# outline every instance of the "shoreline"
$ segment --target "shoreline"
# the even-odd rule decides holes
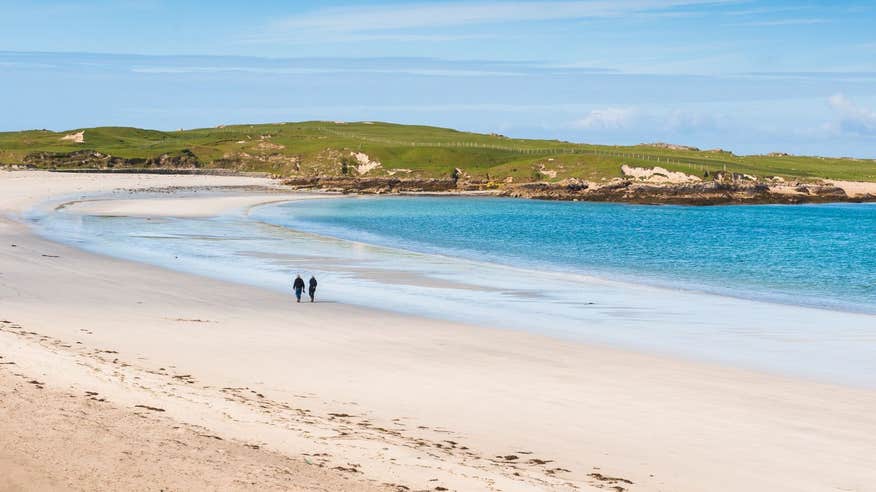
[[[876,307],[868,308],[845,305],[822,305],[795,303],[790,301],[766,300],[740,295],[727,291],[710,290],[706,285],[692,285],[667,281],[649,281],[635,276],[618,272],[606,272],[592,273],[575,270],[561,270],[559,266],[535,263],[523,265],[515,264],[514,259],[505,258],[501,261],[492,262],[473,258],[456,258],[447,254],[433,251],[410,249],[383,243],[363,241],[306,230],[286,228],[290,231],[364,246],[381,248],[400,252],[439,257],[469,263],[475,266],[499,266],[526,274],[536,271],[557,276],[570,276],[585,281],[640,288],[650,288],[668,292],[679,292],[719,298],[729,298],[752,303],[792,307],[849,314],[876,315]],[[390,195],[344,194],[312,192],[313,198],[336,199],[358,199],[408,197],[486,198],[511,199],[515,198],[490,195],[459,193],[402,193]],[[778,206],[834,205],[845,205],[859,202],[830,202],[832,203],[771,204]],[[258,203],[248,207],[247,211],[260,207],[295,202],[300,200],[279,200],[275,202]],[[588,202],[606,204],[635,206],[644,204],[617,202]],[[667,204],[662,206],[676,206],[683,207],[688,205]],[[610,274],[618,278],[609,278]]]
[[[488,196],[555,201],[582,201],[598,203],[620,203],[646,205],[710,206],[727,205],[787,205],[876,202],[876,182],[818,178],[802,179],[794,182],[750,180],[751,176],[725,172],[713,181],[675,183],[638,180],[628,176],[604,182],[590,182],[573,178],[557,182],[535,181],[495,186],[488,182],[433,178],[416,179],[388,177],[349,177],[326,175],[304,176],[274,176],[264,172],[247,172],[221,168],[160,168],[62,168],[39,171],[35,169],[23,169],[18,172],[43,172],[77,174],[143,174],[242,177],[275,179],[294,190],[316,193],[324,192],[342,194],[420,196]]]
[[[168,210],[181,199],[196,198],[202,203],[208,200],[194,195],[188,197],[174,196],[164,200],[160,197],[124,198],[97,195],[70,201],[53,199],[48,203],[55,206],[55,210],[76,208],[75,215],[111,217],[156,217],[210,219],[236,211],[247,217],[255,208],[292,203],[313,199],[359,199],[432,197],[463,198],[513,198],[465,192],[435,193],[431,192],[415,193],[402,193],[390,195],[346,194],[318,191],[308,192],[302,191],[280,192],[281,198],[266,200],[258,194],[266,190],[253,190],[254,196],[215,197],[216,201],[228,202],[217,209],[209,207],[196,211],[172,212]],[[400,253],[430,256],[469,263],[475,266],[497,266],[525,274],[536,271],[551,275],[576,278],[583,281],[640,288],[649,288],[667,292],[679,292],[719,298],[726,298],[755,303],[850,314],[876,315],[876,308],[857,307],[853,305],[809,304],[773,299],[767,300],[711,289],[706,285],[678,283],[657,280],[651,281],[621,272],[606,272],[592,273],[575,270],[561,270],[559,266],[536,263],[521,265],[509,258],[493,262],[466,257],[458,258],[436,251],[409,249],[389,244],[364,241],[302,229],[297,229],[261,222],[260,223],[283,228],[295,233],[353,244],[396,251]],[[779,206],[845,205],[851,202],[834,202],[830,203],[784,204],[772,204]],[[597,203],[634,206],[639,204],[616,202],[590,202]]]
[[[551,201],[574,201],[620,203],[647,205],[674,205],[697,206],[876,202],[876,182],[859,182],[813,178],[809,180],[791,182],[754,179],[750,176],[724,172],[716,175],[713,180],[677,183],[636,179],[628,176],[599,181],[589,181],[571,177],[560,181],[541,181],[501,183],[460,179],[420,179],[376,177],[296,176],[283,178],[283,183],[295,189],[305,191],[322,190],[347,194],[385,195],[400,194],[465,194],[474,193],[493,196]]]
[[[434,489],[436,474],[442,487],[464,490],[494,487],[506,490],[584,488],[610,485],[593,475],[623,477],[635,483],[614,482],[630,490],[734,490],[755,483],[765,488],[811,490],[842,486],[864,491],[873,481],[875,392],[821,384],[598,347],[548,340],[543,337],[403,316],[350,306],[324,304],[317,313],[288,305],[288,296],[86,253],[40,239],[4,219],[0,233],[17,245],[0,255],[3,316],[39,337],[2,330],[3,356],[15,358],[18,370],[35,372],[47,385],[100,387],[107,400],[166,408],[168,417],[205,424],[226,436],[259,435],[271,450],[292,455],[329,449],[333,466],[360,470],[344,473]],[[17,207],[7,197],[0,204],[5,215]],[[704,445],[713,451],[708,460],[700,453]],[[796,434],[800,424],[811,430],[804,436]],[[233,418],[229,421],[211,405]]]
[[[872,313],[772,301],[624,279],[612,279],[597,275],[539,269],[535,267],[457,258],[432,252],[421,252],[294,230],[256,220],[252,223],[278,227],[306,245],[292,253],[276,249],[259,256],[257,246],[247,243],[228,249],[197,250],[211,258],[208,264],[193,263],[185,249],[164,250],[157,257],[131,243],[135,254],[58,237],[57,230],[46,237],[96,253],[185,273],[266,289],[283,294],[288,294],[288,273],[275,272],[270,262],[291,261],[287,269],[299,268],[293,257],[307,258],[308,269],[341,277],[331,279],[321,296],[325,301],[440,321],[535,334],[568,343],[579,343],[762,372],[818,382],[876,389],[868,354],[853,344],[875,319]],[[213,212],[234,221],[263,202],[274,202],[274,197],[244,194],[236,195],[141,198],[135,195],[114,200],[81,201],[67,212],[77,216],[178,218],[195,220],[183,228],[183,233],[249,235],[258,232],[223,228],[222,223],[209,222]],[[535,277],[548,298],[559,288],[590,300],[584,311],[568,312],[557,299],[550,301],[539,319],[510,305],[500,314],[487,315],[484,295],[528,296],[527,291],[515,291],[513,286],[490,285],[481,281],[498,275]],[[221,259],[239,247],[268,263],[250,262],[241,270]],[[483,278],[464,283],[445,280],[456,276],[450,271],[434,270],[455,264],[461,271],[478,270]],[[418,289],[432,289],[428,295],[443,298],[441,310],[429,307],[416,298]],[[334,196],[294,194],[277,200],[293,203],[315,199],[347,198]],[[795,347],[793,340],[829,346],[830,350],[816,353]],[[613,326],[618,335],[597,329],[576,329],[575,324]],[[758,334],[734,336],[739,326],[760,326]],[[392,298],[391,303],[361,294],[375,289]],[[337,256],[336,244],[356,252],[355,259]],[[466,306],[478,298],[482,308],[472,314]],[[827,333],[819,327],[833,323],[843,327]],[[735,321],[703,323],[709,316]],[[451,299],[461,294],[468,299],[463,305]],[[798,361],[813,359],[818,362],[802,366]],[[388,261],[395,265],[388,269],[379,265]],[[562,318],[576,315],[574,324]],[[246,210],[231,211],[236,203]]]

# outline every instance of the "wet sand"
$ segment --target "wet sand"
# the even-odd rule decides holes
[[[238,475],[220,473],[208,454],[221,448],[242,470],[264,459],[291,474],[279,487],[308,483],[306,472],[327,473],[326,490],[397,484],[417,490],[618,490],[874,490],[876,458],[876,392],[631,352],[525,334],[416,318],[340,304],[294,305],[282,294],[94,255],[35,237],[24,225],[6,217],[0,223],[0,309],[0,379],[4,393],[0,406],[5,425],[17,429],[14,448],[0,457],[0,475],[12,477],[13,487],[40,488],[33,476],[78,489],[104,488],[101,483],[57,482],[76,476],[80,460],[63,457],[88,452],[108,477],[127,470],[108,466],[129,441],[142,451],[142,484],[149,480],[148,462],[159,463],[170,488],[234,488]],[[261,180],[196,176],[56,175],[41,173],[0,173],[0,212],[13,217],[50,196],[122,188],[269,184]],[[130,422],[128,430],[108,432],[107,442],[63,438],[65,425],[74,425],[80,415],[90,421]],[[184,442],[205,442],[203,454],[179,449],[165,455],[161,435],[183,428]],[[207,215],[228,209],[228,201],[192,201],[167,205],[177,213],[190,206]],[[130,434],[143,419],[156,426],[156,432]],[[55,397],[37,400],[33,392],[51,392]],[[187,475],[208,481],[181,485]],[[273,487],[274,475],[266,474],[264,487]],[[271,458],[247,455],[252,451],[270,453]]]

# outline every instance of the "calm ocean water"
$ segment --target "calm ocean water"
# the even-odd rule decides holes
[[[394,197],[369,199],[317,201],[287,204],[261,209],[253,215],[260,220],[298,230],[408,250],[562,271],[572,271],[599,276],[764,300],[876,313],[876,205],[842,204],[796,206],[743,206],[697,207],[527,201],[485,198]]]
[[[45,236],[83,249],[169,268],[289,292],[293,274],[315,275],[320,279],[319,300],[348,303],[417,315],[672,355],[876,388],[876,213],[876,205],[856,205],[684,207],[526,201],[486,198],[416,197],[345,197],[267,205],[210,219],[81,215],[69,209],[31,214],[35,229]]]

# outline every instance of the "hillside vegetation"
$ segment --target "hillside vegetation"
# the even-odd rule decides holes
[[[621,176],[621,164],[648,167],[658,166],[700,176],[722,170],[764,177],[778,176],[787,179],[807,180],[821,178],[876,182],[876,161],[779,155],[759,156],[738,156],[722,151],[703,151],[672,146],[639,145],[635,146],[606,146],[571,143],[553,140],[510,139],[500,135],[471,133],[442,128],[379,123],[302,122],[296,123],[241,125],[167,132],[117,127],[79,129],[61,133],[42,130],[0,133],[0,165],[21,164],[49,168],[143,167],[171,166],[182,167],[225,168],[237,171],[264,172],[282,176],[387,176],[418,178],[449,178],[459,169],[472,178],[500,182],[512,177],[514,181],[558,181],[568,178],[599,180]]]

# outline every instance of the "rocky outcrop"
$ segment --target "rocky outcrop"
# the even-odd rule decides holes
[[[864,195],[850,196],[841,187],[829,182],[806,183],[777,180],[763,181],[749,175],[729,173],[715,173],[712,180],[677,183],[654,183],[625,177],[599,182],[571,178],[555,182],[533,182],[515,183],[506,179],[500,182],[465,179],[459,179],[465,174],[460,171],[449,179],[427,179],[384,177],[344,177],[328,176],[291,178],[284,183],[296,189],[317,189],[346,193],[382,194],[387,193],[426,192],[438,193],[451,192],[481,192],[510,197],[550,200],[623,202],[651,204],[715,205],[719,204],[808,203],[876,200],[876,196]]]
[[[357,163],[355,170],[359,175],[363,175],[373,170],[379,169],[383,166],[379,161],[371,159],[367,154],[360,152],[354,152],[350,154],[356,159]]]
[[[674,144],[662,142],[656,142],[652,143],[643,143],[639,146],[644,146],[662,149],[672,150],[695,151],[699,151],[700,149],[696,147]]]
[[[646,168],[636,167],[632,167],[625,164],[621,166],[621,171],[623,175],[630,178],[652,183],[668,183],[675,184],[697,182],[701,181],[701,178],[681,172],[673,172],[661,167]]]
[[[54,169],[52,172],[65,173],[88,173],[111,174],[133,174],[182,175],[199,175],[222,176],[239,176],[265,178],[277,178],[272,174],[264,172],[248,172],[229,169],[213,168],[139,168],[123,167],[121,168],[95,169],[83,168]]]
[[[409,192],[440,192],[459,191],[456,180],[450,179],[406,179],[391,177],[375,177],[313,176],[311,177],[296,177],[285,180],[284,184],[296,189],[316,189],[346,193],[358,193],[375,194]]]
[[[84,131],[79,131],[79,132],[68,134],[60,138],[60,140],[65,141],[76,143],[85,143],[84,135]]]
[[[663,184],[645,183],[627,179],[615,179],[601,184],[564,182],[556,183],[530,183],[505,189],[500,194],[504,196],[551,200],[605,201],[656,204],[673,204],[702,205],[752,203],[801,203],[851,201],[858,201],[848,196],[842,189],[831,184],[795,183],[771,184],[758,181],[733,181],[727,182],[719,180],[678,184]]]
[[[485,179],[473,176],[461,168],[456,168],[445,178],[431,178],[419,177],[409,169],[386,170],[369,156],[339,151],[327,151],[305,167],[300,158],[266,154],[260,164],[270,164],[270,174],[292,177],[285,182],[288,186],[299,189],[318,189],[349,193],[370,193],[374,194],[416,192],[434,193],[484,192],[503,196],[552,200],[610,201],[639,203],[702,205],[740,203],[799,203],[845,201],[876,201],[876,188],[857,186],[853,183],[821,181],[791,181],[776,177],[762,178],[749,174],[720,171],[705,174],[704,178],[658,168],[641,168],[622,166],[623,177],[599,181],[571,178],[555,181],[542,165],[534,181],[519,181],[509,177]],[[180,173],[225,172],[235,174],[261,168],[252,166],[251,156],[229,155],[205,165],[189,150],[147,158],[123,158],[91,150],[81,150],[67,153],[37,152],[26,155],[21,167],[76,171]]]
[[[91,150],[81,150],[67,153],[39,152],[28,154],[24,159],[24,164],[38,167],[54,169],[73,169],[77,168],[98,169],[97,170],[129,167],[134,168],[165,168],[169,169],[184,168],[202,168],[202,163],[195,154],[188,150],[183,150],[175,154],[166,153],[155,157],[145,158],[126,158],[118,157]]]
[[[33,170],[37,168],[33,165],[17,164],[0,164],[0,170],[5,171]]]

